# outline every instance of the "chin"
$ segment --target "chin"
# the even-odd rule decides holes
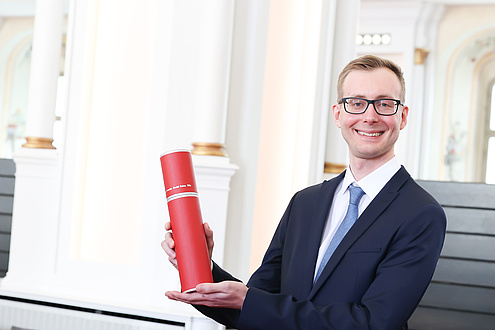
[[[386,158],[389,151],[377,150],[358,150],[356,154],[357,157],[361,159],[370,160],[376,160],[382,158]]]

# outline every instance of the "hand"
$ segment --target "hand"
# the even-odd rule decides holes
[[[240,282],[230,281],[223,281],[225,282],[213,283],[205,283],[199,284],[196,288],[196,292],[182,293],[175,291],[167,291],[165,294],[169,299],[195,305],[203,305],[211,307],[229,308],[241,310],[248,288],[247,286]]]
[[[164,239],[161,243],[162,248],[168,256],[169,260],[175,268],[178,268],[177,263],[175,248],[175,242],[173,238],[173,233],[169,230],[171,230],[171,222],[165,222],[165,229],[167,232]],[[207,244],[208,254],[211,261],[213,251],[214,243],[213,236],[213,232],[207,223],[203,223]]]

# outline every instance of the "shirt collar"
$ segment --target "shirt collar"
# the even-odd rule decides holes
[[[340,191],[341,194],[343,194],[351,183],[356,182],[370,199],[373,200],[376,196],[382,189],[385,185],[401,167],[395,155],[393,158],[371,173],[359,181],[356,181],[351,172],[349,168],[346,170],[345,174]]]

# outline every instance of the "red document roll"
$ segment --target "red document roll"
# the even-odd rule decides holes
[[[209,257],[207,247],[200,207],[199,200],[190,151],[186,150],[177,150],[165,153],[160,157],[168,207],[174,240],[182,292],[192,292],[199,283],[209,283],[213,282]]]

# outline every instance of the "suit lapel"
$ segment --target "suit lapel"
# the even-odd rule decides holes
[[[311,299],[321,287],[334,270],[346,252],[363,233],[367,230],[398,195],[400,187],[410,178],[410,176],[403,166],[384,187],[357,220],[353,227],[349,231],[343,239],[329,260],[318,280],[314,285],[307,299]]]
[[[305,259],[303,273],[303,296],[307,296],[311,290],[313,285],[313,279],[318,252],[321,243],[321,239],[324,228],[329,212],[330,208],[336,189],[343,178],[345,172],[340,174],[340,175],[333,179],[322,183],[316,204],[310,223],[310,228],[307,240],[307,258]]]

